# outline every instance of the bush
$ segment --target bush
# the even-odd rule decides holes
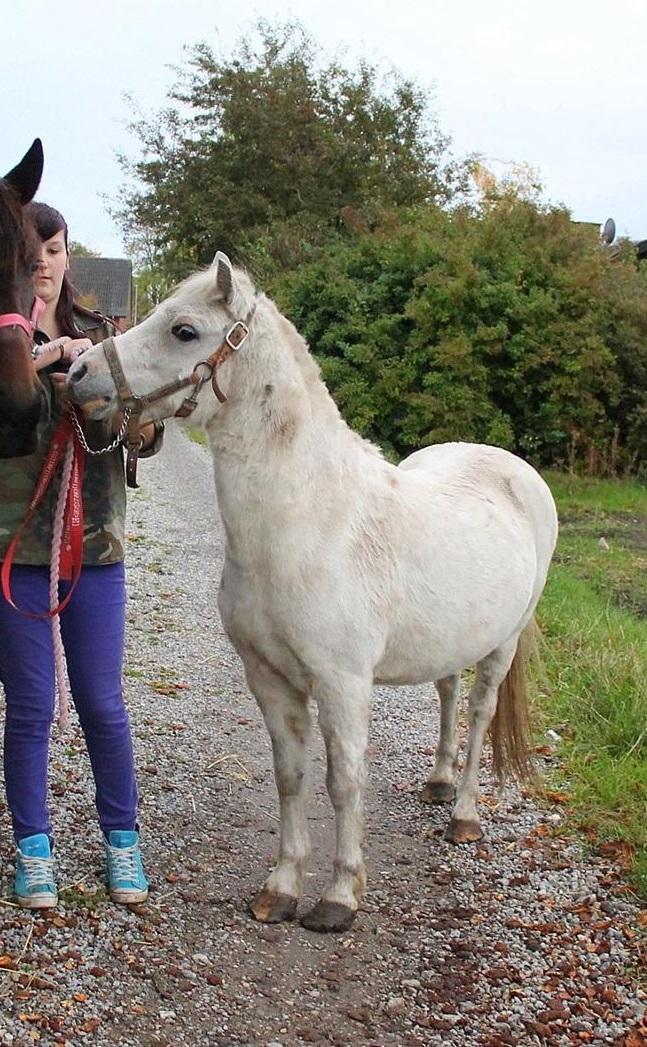
[[[376,231],[336,237],[314,262],[276,277],[273,287],[280,305],[309,342],[322,367],[323,374],[349,424],[399,457],[432,442],[461,439],[494,443],[511,448],[538,465],[583,463],[594,472],[636,469],[647,448],[647,300],[645,280],[629,251],[613,258],[601,251],[589,228],[575,224],[564,209],[543,208],[510,192],[475,209],[466,207],[448,211],[432,206],[390,213]]]

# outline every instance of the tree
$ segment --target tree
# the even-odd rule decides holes
[[[647,469],[647,264],[636,265],[635,245],[624,241],[620,255],[607,270],[601,283],[599,298],[599,328],[602,336],[614,355],[620,388],[613,407],[615,430],[613,457],[616,458],[618,449],[626,448],[629,458],[629,466],[634,470],[641,465],[643,477]],[[617,462],[611,461],[612,472]]]
[[[257,44],[241,41],[233,52],[219,58],[205,42],[190,48],[188,65],[170,94],[171,106],[151,119],[141,118],[131,125],[144,153],[137,161],[122,159],[123,170],[137,182],[124,186],[117,216],[127,239],[144,235],[153,240],[169,275],[183,276],[192,268],[209,262],[218,247],[233,257],[271,270],[298,263],[334,231],[350,226],[373,227],[387,208],[450,198],[465,170],[449,161],[446,138],[439,131],[425,92],[394,72],[381,78],[375,68],[364,62],[350,70],[337,61],[323,63],[313,42],[297,22],[277,27],[261,21],[256,30]]]
[[[170,283],[163,272],[159,269],[151,268],[141,268],[134,274],[135,297],[132,321],[134,325],[142,321],[170,292],[172,288]]]
[[[78,241],[70,240],[68,245],[70,254],[79,257],[101,257],[100,253],[90,248]]]

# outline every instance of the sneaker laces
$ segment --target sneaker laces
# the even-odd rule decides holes
[[[29,890],[32,890],[38,887],[50,887],[53,883],[53,866],[54,862],[52,857],[42,857],[26,855],[20,852],[19,860],[22,864],[25,872],[26,883]]]
[[[138,851],[138,844],[134,844],[130,846],[121,848],[112,846],[107,843],[107,849],[110,857],[111,865],[111,872],[117,880],[133,881],[137,881],[139,874],[136,858]]]

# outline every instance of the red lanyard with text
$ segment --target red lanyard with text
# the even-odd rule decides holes
[[[67,606],[80,576],[83,560],[84,517],[82,491],[85,460],[85,452],[68,418],[64,418],[55,431],[25,516],[9,545],[1,568],[0,577],[3,596],[15,610],[32,619],[51,619]],[[64,510],[63,531],[59,562],[59,578],[71,579],[72,584],[64,599],[54,608],[44,612],[31,612],[18,607],[12,597],[10,578],[13,561],[19,541],[53,480],[57,470],[65,455],[71,440],[73,447],[73,458],[69,486]]]

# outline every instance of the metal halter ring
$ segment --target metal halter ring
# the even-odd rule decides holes
[[[207,360],[202,360],[197,362],[193,369],[193,373],[196,377],[196,383],[200,386],[210,379],[213,373],[213,365]],[[198,373],[198,369],[202,367],[207,368],[207,372],[202,378]]]

